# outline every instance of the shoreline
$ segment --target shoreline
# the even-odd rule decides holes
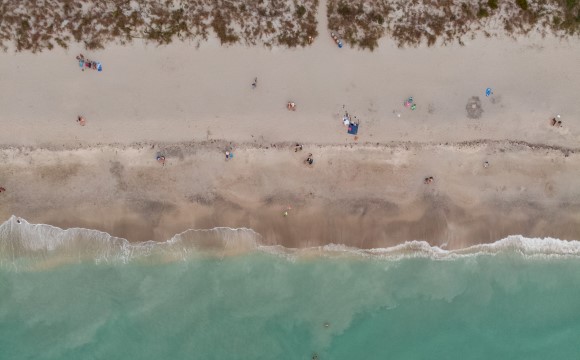
[[[279,245],[299,248],[338,244],[364,249],[388,247],[414,240],[424,240],[435,246],[446,244],[448,249],[459,249],[482,243],[490,243],[514,234],[530,237],[552,237],[564,240],[580,239],[580,195],[573,185],[580,174],[580,152],[573,149],[554,149],[503,142],[481,142],[469,145],[398,144],[394,146],[307,146],[297,154],[290,144],[279,144],[274,147],[234,146],[235,157],[226,162],[223,157],[223,142],[202,144],[187,143],[166,145],[152,149],[148,146],[118,148],[110,146],[54,151],[36,149],[30,152],[4,149],[0,154],[6,161],[1,168],[15,180],[5,181],[0,217],[5,218],[15,214],[35,223],[45,223],[64,228],[81,227],[95,229],[135,242],[151,240],[164,241],[187,229],[224,227],[252,229],[262,236],[264,245]],[[161,166],[154,158],[156,150],[167,154],[166,166]],[[302,157],[312,152],[316,161],[313,166],[304,165]],[[433,174],[435,182],[426,186],[421,179]],[[483,168],[483,161],[489,161],[489,168]]]
[[[314,259],[343,260],[400,260],[421,258],[439,261],[455,260],[483,256],[504,256],[543,260],[550,259],[572,259],[580,256],[580,240],[563,240],[551,237],[531,238],[520,235],[511,235],[493,242],[473,245],[459,249],[448,249],[446,243],[439,246],[423,241],[413,240],[387,247],[363,249],[342,244],[329,244],[317,246],[296,248],[262,244],[260,235],[248,228],[234,228],[190,229],[177,234],[165,241],[131,242],[94,229],[78,228],[64,229],[46,224],[32,224],[21,218],[13,216],[0,225],[0,233],[11,235],[8,240],[0,242],[0,267],[8,266],[15,270],[42,270],[73,263],[94,262],[98,264],[111,264],[136,262],[145,265],[164,264],[202,258],[216,258],[220,259],[260,254],[281,257],[291,261],[310,261]]]

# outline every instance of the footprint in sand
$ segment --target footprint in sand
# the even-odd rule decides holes
[[[473,119],[478,119],[482,116],[483,111],[480,98],[478,96],[474,96],[467,100],[466,110],[468,118]]]
[[[501,96],[502,95],[492,95],[490,98],[490,102],[493,104],[500,104],[502,99]]]
[[[433,114],[435,112],[435,108],[434,104],[430,103],[429,105],[428,103],[428,114]]]
[[[551,182],[547,182],[544,189],[545,191],[545,195],[550,198],[554,196],[556,191],[554,186]]]

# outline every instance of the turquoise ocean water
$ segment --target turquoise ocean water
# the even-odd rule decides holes
[[[248,230],[217,229],[210,231],[184,233],[168,242],[131,245],[102,233],[84,230],[63,231],[52,227],[17,224],[13,218],[0,226],[0,359],[313,359],[438,359],[580,359],[580,243],[512,237],[488,246],[477,247],[460,252],[449,252],[415,241],[389,250],[361,251],[333,246],[296,252],[278,248],[263,248],[253,243],[257,235]]]

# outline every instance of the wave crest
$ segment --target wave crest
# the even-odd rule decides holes
[[[219,256],[235,255],[258,251],[264,252],[292,259],[311,256],[335,257],[352,256],[381,259],[396,259],[418,257],[446,260],[482,255],[493,255],[501,253],[515,253],[528,257],[580,257],[580,241],[569,241],[552,238],[527,238],[520,235],[513,235],[489,244],[481,244],[458,250],[447,250],[423,241],[409,241],[389,248],[361,249],[335,244],[302,249],[292,249],[281,246],[261,246],[261,236],[252,229],[219,227],[211,229],[191,229],[176,235],[164,242],[151,241],[134,243],[97,230],[78,228],[64,229],[44,224],[31,224],[20,218],[13,216],[0,226],[0,266],[18,269],[44,267],[86,261],[92,261],[96,263],[125,263],[131,261],[147,260],[160,262],[184,260],[200,254],[211,254]]]
[[[35,263],[56,264],[86,261],[94,261],[98,263],[125,263],[131,260],[148,258],[157,261],[173,261],[187,258],[195,254],[211,252],[222,255],[231,255],[251,251],[257,248],[261,236],[251,229],[221,227],[210,229],[195,229],[187,230],[163,242],[150,241],[137,243],[131,243],[125,239],[112,236],[107,233],[91,229],[77,228],[63,229],[45,224],[31,224],[23,219],[13,216],[0,226],[0,265],[6,266],[19,267],[31,265]]]

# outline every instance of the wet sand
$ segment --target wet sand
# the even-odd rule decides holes
[[[9,191],[3,194],[0,217],[6,219],[13,214],[24,218],[33,223],[46,223],[62,227],[83,227],[101,230],[132,241],[165,240],[189,228],[240,227],[252,228],[262,235],[263,244],[279,244],[288,247],[303,247],[334,243],[363,248],[386,247],[409,240],[426,240],[433,244],[453,249],[495,241],[510,235],[519,234],[530,237],[580,238],[580,189],[576,186],[580,173],[580,150],[501,141],[489,141],[449,144],[393,143],[388,145],[352,144],[337,146],[304,145],[304,150],[295,153],[292,143],[260,145],[212,141],[204,143],[136,144],[129,146],[108,146],[59,150],[11,148],[2,149],[4,185]],[[167,156],[166,166],[161,166],[154,158],[158,151]],[[234,158],[226,161],[223,150],[232,146]],[[312,153],[315,161],[311,167],[303,162],[308,153]],[[433,175],[433,183],[426,185],[423,179]]]

